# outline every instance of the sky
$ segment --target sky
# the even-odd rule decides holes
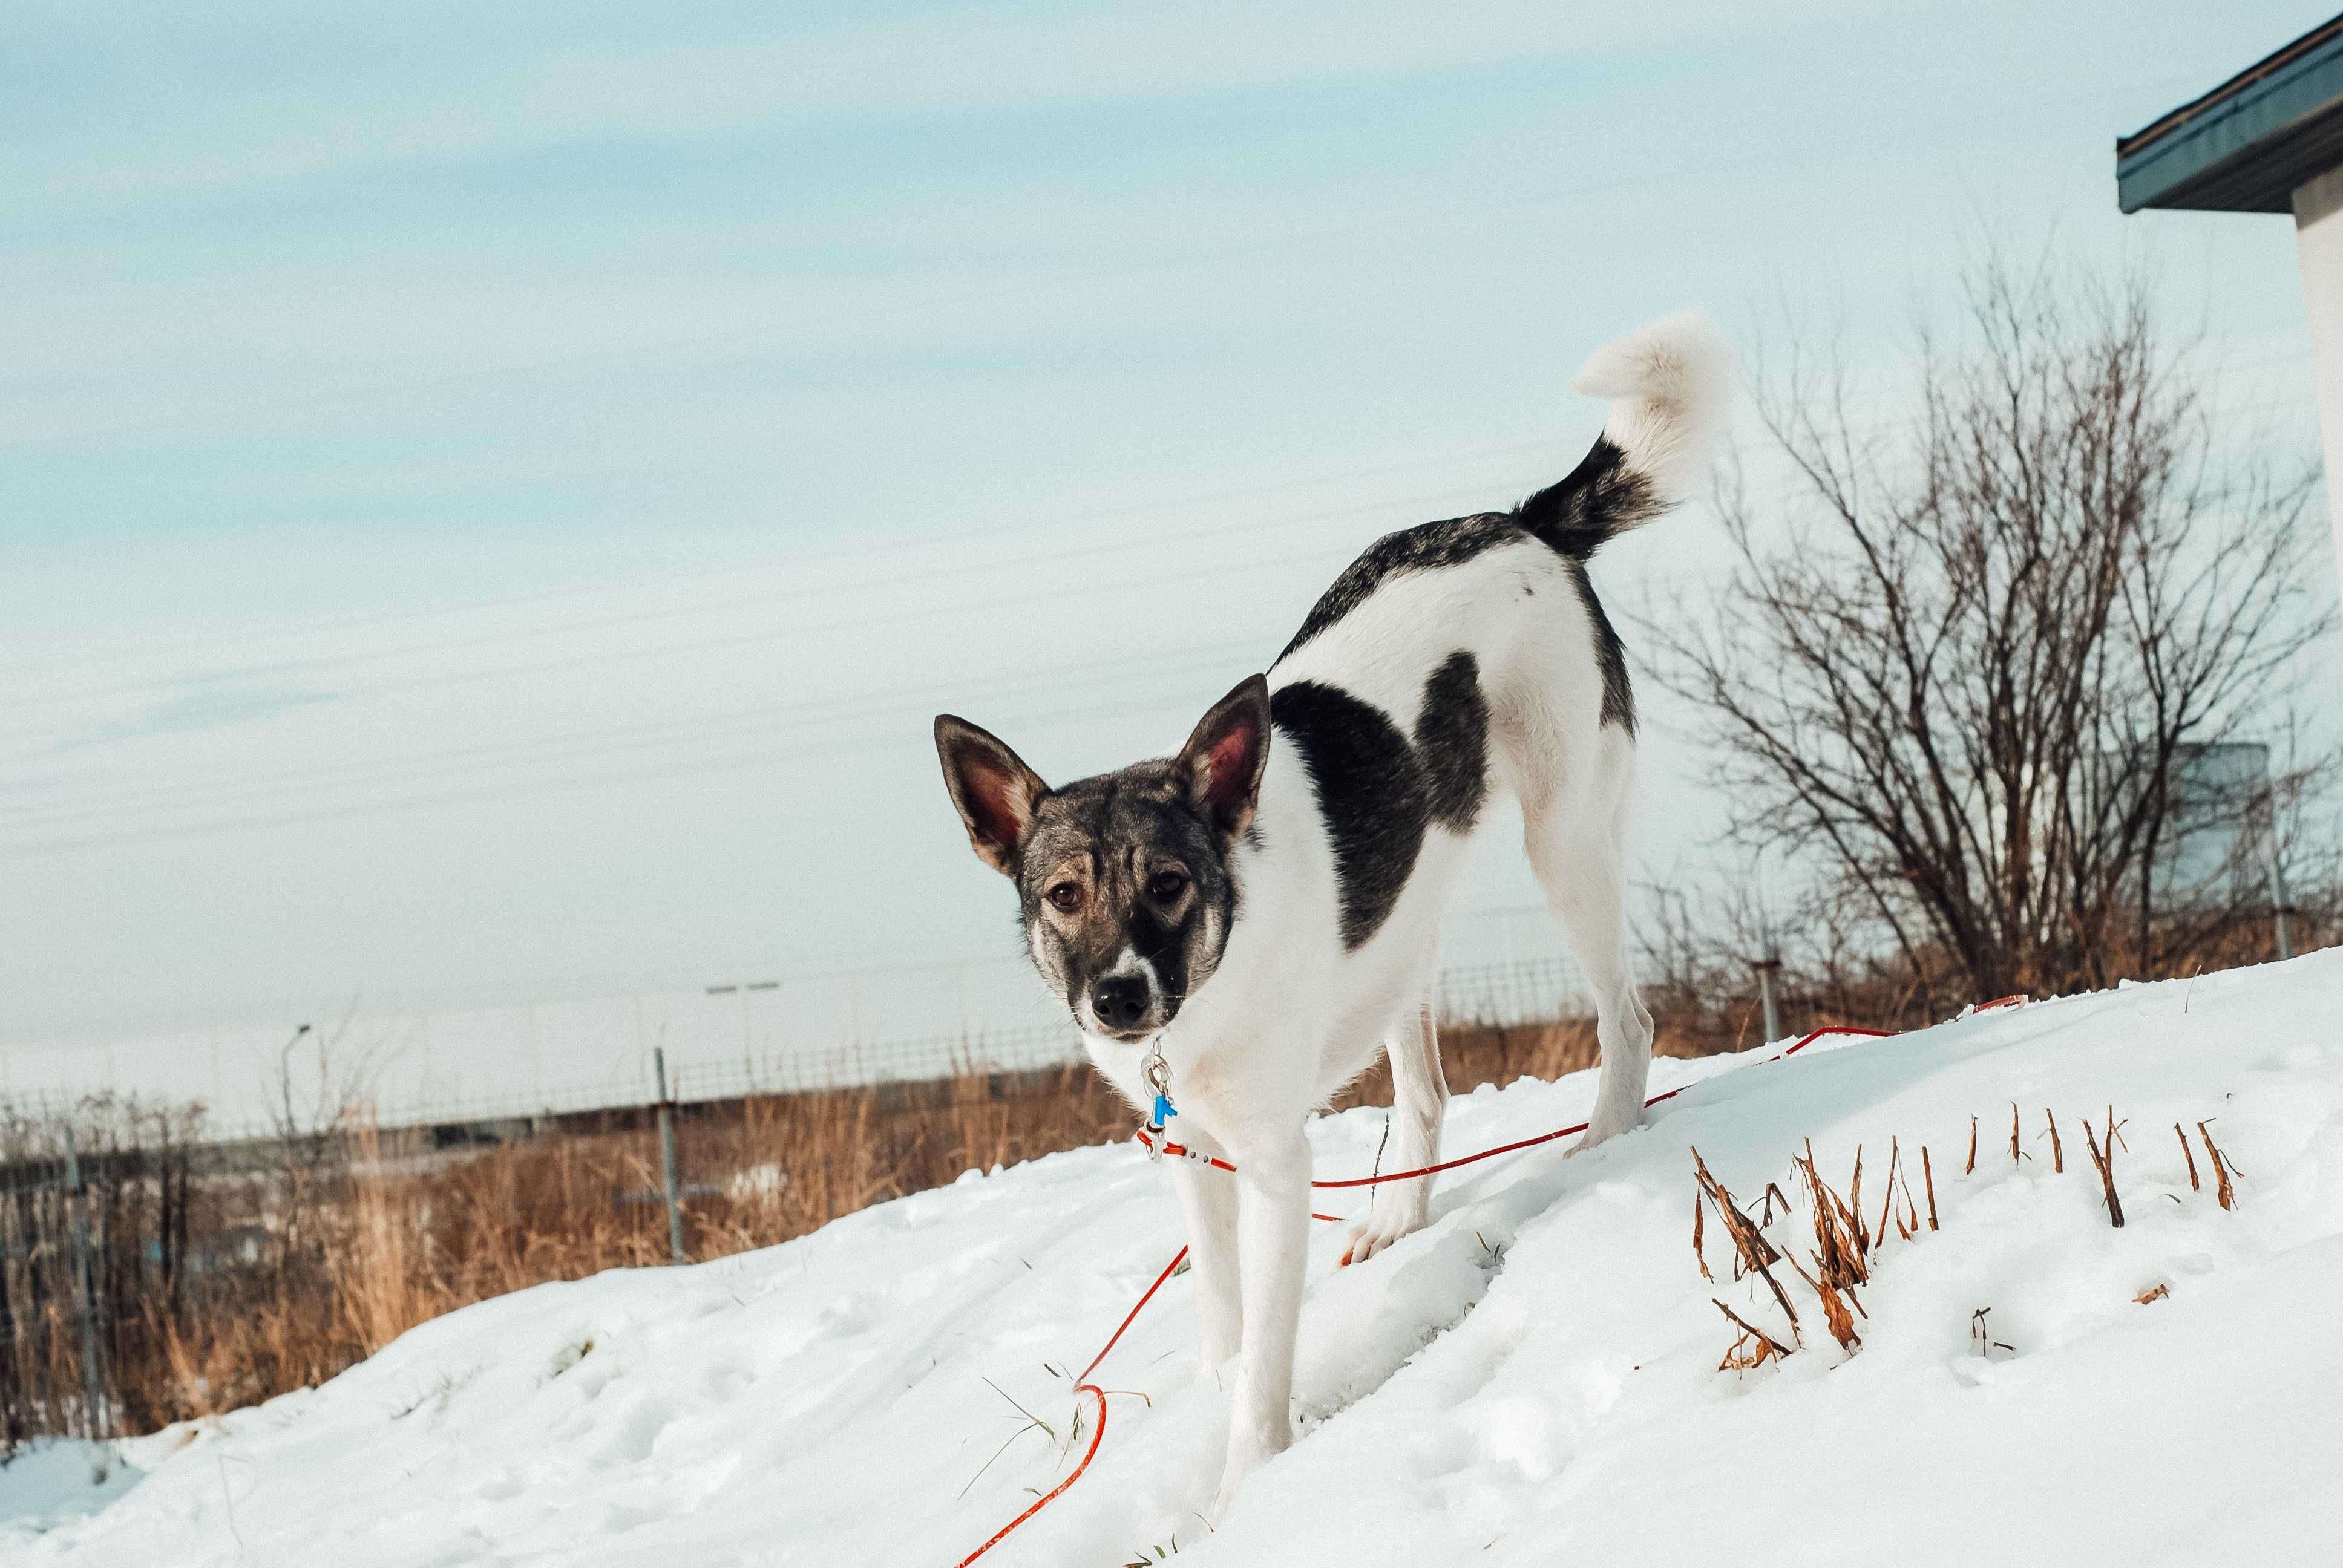
[[[2141,266],[2206,335],[2217,405],[2310,460],[2316,427],[2291,226],[2283,217],[2116,214],[2112,142],[2323,19],[2315,5],[1637,5],[808,6],[686,5],[93,7],[17,0],[0,17],[0,1042],[84,1042],[361,1007],[478,1005],[825,972],[883,991],[893,973],[1014,953],[1009,891],[972,859],[936,776],[928,720],[950,709],[1000,731],[1053,779],[1170,747],[1214,699],[1268,658],[1340,566],[1389,528],[1507,503],[1571,467],[1602,418],[1566,382],[1589,349],[1646,317],[1697,303],[1745,348],[1783,317],[1834,318],[1895,419],[1898,333],[1947,302],[1981,236],[2053,243],[2097,267]],[[1643,877],[1661,886],[1716,863],[1709,763],[1647,681]],[[1714,570],[1717,532],[1695,508],[1607,552],[1594,576],[1627,611]],[[1516,855],[1492,855],[1467,895],[1476,910],[1533,900]]]

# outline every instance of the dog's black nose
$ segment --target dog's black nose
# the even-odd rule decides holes
[[[1091,999],[1094,1011],[1101,1022],[1112,1028],[1128,1029],[1137,1025],[1146,1015],[1150,1003],[1150,988],[1144,977],[1135,975],[1110,976],[1099,981],[1094,987]]]

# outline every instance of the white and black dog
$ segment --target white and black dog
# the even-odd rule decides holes
[[[1175,1097],[1180,1141],[1237,1164],[1237,1175],[1175,1161],[1198,1292],[1202,1361],[1212,1370],[1242,1351],[1216,1521],[1250,1470],[1291,1442],[1290,1395],[1311,1202],[1306,1117],[1384,1052],[1396,1087],[1394,1170],[1436,1163],[1446,1092],[1430,1007],[1440,923],[1499,789],[1521,805],[1528,857],[1594,995],[1603,1071],[1584,1149],[1639,1124],[1653,1027],[1628,973],[1621,882],[1634,765],[1634,711],[1620,642],[1591,588],[1585,562],[1604,541],[1665,511],[1700,472],[1722,373],[1705,323],[1689,313],[1652,324],[1597,351],[1574,386],[1614,401],[1602,435],[1573,473],[1510,510],[1420,525],[1377,540],[1322,597],[1265,676],[1251,676],[1210,710],[1178,753],[1053,789],[986,730],[946,715],[934,727],[946,780],[979,858],[1016,882],[1031,960],[1078,1021],[1098,1070],[1137,1107],[1152,1103],[1144,1064],[1159,1050]],[[1353,1231],[1344,1262],[1366,1258],[1427,1222],[1430,1178],[1404,1182]]]

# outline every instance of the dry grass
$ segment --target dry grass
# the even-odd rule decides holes
[[[1922,1143],[1918,1154],[1926,1204],[1925,1229],[1900,1152],[1900,1137],[1894,1135],[1876,1231],[1865,1226],[1862,1210],[1863,1145],[1857,1144],[1845,1198],[1824,1179],[1815,1164],[1811,1141],[1791,1160],[1793,1191],[1803,1191],[1803,1205],[1781,1200],[1781,1217],[1786,1221],[1803,1206],[1814,1237],[1805,1261],[1765,1233],[1775,1224],[1776,1185],[1767,1182],[1764,1217],[1754,1220],[1710,1171],[1696,1147],[1691,1151],[1694,1188],[1693,1248],[1703,1281],[1715,1282],[1704,1251],[1706,1214],[1713,1208],[1735,1247],[1734,1280],[1755,1274],[1765,1282],[1788,1325],[1788,1343],[1771,1337],[1718,1302],[1740,1332],[1726,1352],[1719,1370],[1748,1371],[1803,1349],[1799,1314],[1771,1265],[1785,1262],[1821,1305],[1829,1332],[1849,1355],[1862,1347],[1855,1320],[1868,1318],[1856,1292],[1869,1283],[1892,1224],[1896,1237],[1907,1244],[1940,1229],[1931,1151]],[[2128,1124],[2109,1104],[2097,1124],[2089,1116],[2078,1117],[2111,1228],[2127,1224],[2115,1166],[2117,1151],[2131,1152],[2122,1131]],[[2205,1121],[2196,1124],[2217,1179],[2216,1201],[2224,1211],[2235,1209],[2234,1165],[2214,1143]],[[1981,1355],[2012,1349],[1986,1329],[1986,1308],[1977,1308],[1971,1322],[1971,1339]],[[2199,1173],[2186,1131],[2175,1121],[2192,1192],[2202,1189]],[[2053,1175],[2063,1174],[2055,1115],[2046,1107],[2046,1137],[2053,1142]],[[2131,1298],[2144,1305],[2169,1296],[2169,1286],[2158,1282]],[[2025,1160],[2015,1105],[2010,1144],[2013,1160]],[[1969,1169],[1973,1172],[1979,1117],[1971,1116]],[[2162,1195],[2181,1203],[2177,1191]]]
[[[95,1412],[85,1397],[64,1203],[52,1155],[59,1129],[16,1126],[0,1149],[15,1195],[0,1205],[0,1304],[14,1308],[0,1335],[0,1451],[42,1432],[141,1431],[240,1406],[327,1379],[421,1322],[474,1302],[541,1283],[670,1261],[654,1123],[646,1111],[560,1119],[502,1143],[443,1146],[427,1131],[378,1131],[362,1117],[225,1169],[207,1169],[194,1128],[174,1124],[167,1138],[124,1107],[89,1104],[74,1118],[82,1148],[109,1150],[111,1161],[89,1161],[106,1399]],[[696,1261],[777,1243],[875,1202],[948,1183],[965,1172],[1129,1136],[1133,1114],[1084,1064],[1031,1073],[990,1074],[682,1107],[676,1124],[689,1255]],[[1443,1032],[1444,1070],[1454,1091],[1594,1066],[1599,1053],[1589,1020],[1534,1026],[1453,1026]],[[1334,1108],[1390,1101],[1388,1074],[1381,1067],[1339,1097]]]

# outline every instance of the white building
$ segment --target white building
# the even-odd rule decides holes
[[[2336,17],[2117,144],[2118,203],[2126,214],[2151,208],[2293,214],[2298,234],[2338,571],[2343,574],[2343,507],[2335,506],[2334,486],[2343,472],[2343,16]]]

